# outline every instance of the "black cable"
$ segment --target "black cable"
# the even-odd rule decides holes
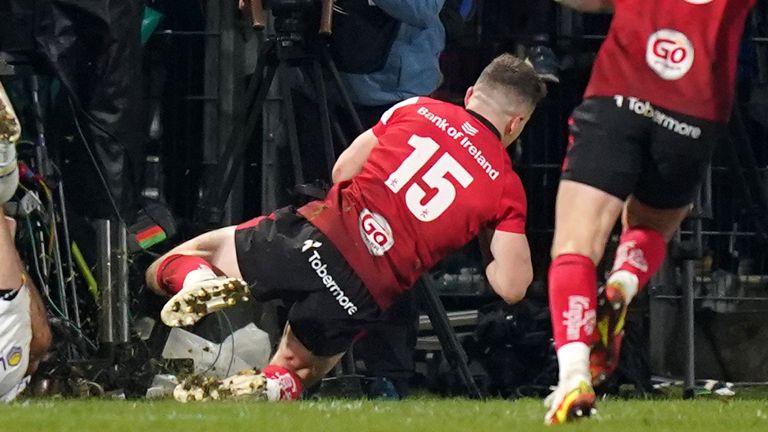
[[[85,135],[78,119],[78,114],[71,98],[68,98],[69,105],[72,112],[74,122],[80,138],[98,175],[98,176],[108,198],[111,206],[118,220],[126,227],[128,226],[123,217],[117,205],[109,185]]]
[[[217,352],[216,356],[212,362],[210,366],[200,373],[201,376],[213,370],[216,364],[222,353],[223,348],[221,343],[219,343]],[[221,320],[220,316],[223,314],[227,321],[230,332],[230,336],[234,335],[233,328],[229,319],[222,311],[217,311],[215,314],[220,327],[221,325]],[[232,337],[233,345],[231,354],[230,359],[230,363],[226,375],[228,376],[233,362],[234,356],[234,337]]]
[[[223,316],[227,324],[230,336],[232,340],[231,343],[232,346],[231,351],[230,360],[225,377],[230,376],[235,354],[234,328],[228,316],[222,311],[218,311],[215,313],[220,329],[222,324],[221,316]],[[222,344],[219,342],[217,352],[215,357],[209,366],[197,375],[204,375],[214,370],[223,350]]]
[[[118,142],[117,138],[110,132],[105,128],[89,113],[85,110],[76,95],[75,91],[68,86],[67,87],[61,79],[62,84],[68,93],[68,100],[71,106],[74,111],[78,111],[95,127],[114,141]]]
[[[232,366],[234,361],[235,351],[234,329],[232,324],[227,314],[222,311],[218,312],[225,318],[230,333],[229,337],[231,338],[231,353],[230,360],[227,371],[226,376],[230,376]]]
[[[221,344],[217,344],[219,345],[216,356],[209,366],[199,374],[196,374],[202,376],[203,376],[209,372],[210,372],[215,369],[215,365],[220,357],[222,350]]]
[[[30,219],[28,214],[24,215],[25,226],[30,236],[30,243],[32,250],[32,257],[34,265],[34,269],[36,273],[38,281],[44,290],[41,289],[41,295],[45,298],[56,313],[57,317],[70,327],[76,331],[80,336],[85,341],[95,350],[97,350],[96,346],[75,323],[65,316],[63,313],[53,301],[49,294],[49,285],[44,279],[40,270],[37,252],[34,242],[33,229],[31,225]]]

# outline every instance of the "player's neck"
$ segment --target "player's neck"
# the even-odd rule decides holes
[[[497,138],[501,139],[501,131],[504,126],[504,119],[494,113],[494,111],[486,108],[479,104],[468,104],[465,109],[487,127]]]

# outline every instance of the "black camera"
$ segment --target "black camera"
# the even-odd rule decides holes
[[[265,8],[272,10],[273,14],[278,15],[300,11],[305,11],[312,7],[316,0],[269,0],[265,2]]]
[[[264,0],[264,8],[270,10],[274,18],[274,29],[280,40],[292,40],[296,42],[302,42],[305,40],[314,40],[317,34],[320,17],[320,2],[317,0]]]

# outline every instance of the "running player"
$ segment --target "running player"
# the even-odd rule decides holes
[[[161,312],[164,323],[174,326],[194,324],[201,316],[251,295],[259,301],[278,297],[293,301],[284,334],[271,364],[258,374],[237,376],[208,386],[181,386],[176,393],[178,400],[202,399],[224,394],[265,394],[270,399],[297,399],[302,387],[318,381],[334,366],[362,328],[378,319],[399,295],[411,287],[423,272],[482,232],[489,232],[492,260],[485,270],[491,288],[510,304],[522,299],[532,278],[529,248],[525,234],[526,200],[520,180],[512,167],[506,148],[519,136],[539,100],[545,95],[546,88],[530,65],[506,53],[493,60],[465,95],[466,108],[424,97],[411,98],[388,109],[376,126],[360,135],[340,157],[333,170],[335,184],[324,200],[312,202],[299,209],[286,208],[240,225],[213,231],[182,244],[152,264],[147,272],[147,284],[159,293],[173,296]]]
[[[738,48],[747,15],[755,0],[560,0],[563,4],[588,12],[615,10],[609,33],[599,52],[582,104],[573,111],[570,143],[557,196],[555,230],[549,274],[549,300],[559,367],[559,385],[547,400],[546,424],[558,424],[593,413],[595,396],[592,386],[614,371],[617,363],[627,305],[658,269],[665,257],[667,243],[688,213],[710,161],[717,136],[729,117],[734,97]],[[602,292],[604,306],[598,310],[596,264],[601,260],[607,239],[622,211],[623,230],[612,271]]]

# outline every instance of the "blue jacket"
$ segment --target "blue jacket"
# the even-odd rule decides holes
[[[433,92],[440,84],[442,77],[439,66],[439,56],[445,45],[445,32],[438,15],[445,0],[373,0],[374,4],[401,23],[387,60],[382,70],[369,74],[342,74],[355,104],[367,106],[389,105],[414,96],[425,96]]]

